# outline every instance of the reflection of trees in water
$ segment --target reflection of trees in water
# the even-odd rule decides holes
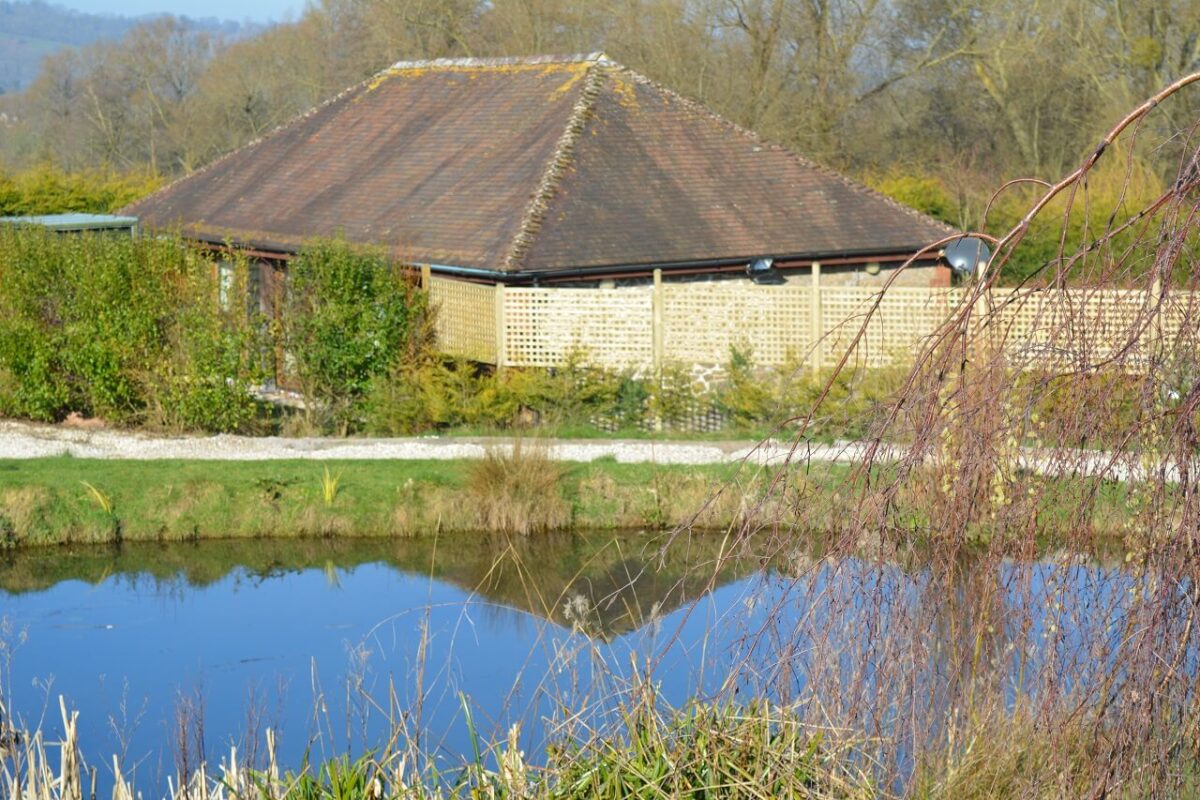
[[[816,555],[803,569],[777,574],[757,591],[733,649],[739,660],[725,689],[733,696],[767,695],[799,709],[808,722],[832,735],[853,738],[870,768],[903,786],[924,754],[939,753],[996,725],[988,736],[1026,736],[1039,730],[1046,747],[1077,748],[1081,739],[1108,740],[1095,731],[1128,724],[1138,705],[1126,702],[1131,698],[1149,698],[1169,684],[1166,665],[1152,661],[1174,653],[1176,671],[1196,676],[1197,639],[1186,613],[1165,619],[1167,609],[1181,610],[1189,600],[1188,583],[1169,582],[1156,575],[1061,554],[1046,560],[1008,560],[985,549],[961,550],[953,560]],[[1193,689],[1178,681],[1174,686],[1182,708],[1188,707]],[[1170,595],[1165,603],[1147,602],[1146,593]]]

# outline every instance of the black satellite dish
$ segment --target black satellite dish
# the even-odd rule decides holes
[[[983,240],[973,237],[963,237],[947,245],[943,251],[943,257],[955,273],[961,276],[968,277],[976,275],[989,260],[991,255],[990,249]]]

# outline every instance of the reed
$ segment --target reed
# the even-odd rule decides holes
[[[550,459],[545,445],[519,440],[509,450],[493,449],[469,468],[467,479],[467,495],[474,508],[479,529],[526,535],[565,527],[571,522],[571,506],[562,496],[560,485],[566,472],[562,466]]]
[[[342,472],[332,473],[328,466],[324,466],[323,473],[320,481],[321,495],[325,508],[331,508],[338,496],[341,482]]]
[[[255,768],[233,746],[215,767],[197,762],[167,778],[164,800],[462,800],[481,798],[525,798],[529,800],[619,800],[647,797],[866,799],[875,795],[867,782],[820,734],[800,725],[790,711],[765,705],[699,707],[664,713],[649,705],[650,694],[635,691],[636,700],[622,711],[620,727],[604,737],[551,751],[545,764],[533,765],[519,747],[520,727],[513,726],[505,737],[492,743],[473,736],[477,746],[471,758],[452,768],[414,767],[407,729],[397,728],[388,733],[383,747],[354,758],[344,753],[296,770],[283,769],[277,760],[274,731],[266,729],[266,762]],[[40,731],[23,733],[19,751],[0,754],[0,786],[10,800],[82,800],[95,795],[94,778],[79,747],[78,718],[60,698],[64,736],[52,742]],[[115,756],[112,761],[113,800],[144,797]],[[470,709],[464,698],[465,720],[470,724]]]
[[[114,513],[114,504],[112,498],[93,484],[86,481],[80,481],[87,491],[88,496],[95,502],[96,506],[106,514],[111,515]]]

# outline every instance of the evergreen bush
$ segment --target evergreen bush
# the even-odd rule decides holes
[[[256,337],[248,320],[225,318],[217,305],[211,264],[173,238],[134,238],[102,234],[64,235],[33,227],[0,226],[0,414],[55,422],[72,413],[105,419],[115,424],[222,431],[242,430],[254,417],[255,406],[247,391],[256,374]]]
[[[415,362],[431,342],[431,329],[426,298],[383,252],[360,251],[339,240],[316,242],[289,263],[287,295],[283,315],[283,343],[289,359],[288,369],[294,372],[307,403],[310,417],[321,428],[332,428],[343,434],[363,427],[363,402],[376,379],[388,373],[395,365]]]

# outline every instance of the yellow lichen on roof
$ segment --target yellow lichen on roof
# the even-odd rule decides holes
[[[384,78],[394,76],[417,77],[427,74],[455,73],[472,74],[512,74],[533,71],[538,71],[547,74],[564,71],[586,70],[588,64],[580,62],[568,62],[548,64],[541,63],[479,64],[432,64],[415,66],[393,67],[386,70],[380,75]]]
[[[569,76],[567,80],[551,92],[549,99],[554,100],[566,93],[570,91],[572,87],[585,77],[591,64],[586,63],[577,62],[572,64],[560,65],[568,67]],[[549,74],[551,70],[547,69],[545,74]]]
[[[611,86],[612,90],[619,104],[625,108],[634,109],[639,108],[636,89],[633,83],[617,73],[612,76]]]
[[[452,60],[437,60],[425,62],[398,63],[374,76],[365,85],[364,94],[371,92],[393,77],[419,77],[429,74],[465,74],[472,80],[484,74],[515,74],[535,71],[543,75],[568,74],[568,80],[552,93],[551,100],[566,92],[585,75],[592,66],[604,58],[601,54],[592,57],[563,61],[550,61],[536,60],[526,62],[502,59],[497,62],[474,62],[469,59],[457,63]]]
[[[366,86],[365,93],[373,92],[376,89],[391,76],[391,70],[385,70],[371,79]]]

